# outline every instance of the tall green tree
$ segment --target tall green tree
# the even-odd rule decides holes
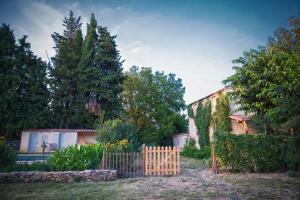
[[[203,103],[200,101],[199,100],[198,105],[195,117],[194,117],[196,128],[197,126],[197,130],[199,138],[199,142],[200,148],[210,145],[209,127],[210,127],[211,122],[212,118],[211,109],[211,103],[209,99],[207,101]]]
[[[126,79],[124,83],[123,101],[125,109],[125,114],[124,119],[137,126],[139,139],[143,143],[161,145],[172,145],[172,136],[176,129],[176,124],[181,111],[186,108],[183,98],[185,88],[183,87],[181,79],[177,79],[174,74],[170,74],[166,75],[162,72],[152,72],[152,68],[141,68],[141,70],[137,67],[132,67],[126,75]]]
[[[9,139],[16,138],[20,133],[22,129],[31,128],[39,128],[44,127],[48,124],[49,104],[50,98],[47,86],[47,65],[40,58],[36,57],[30,49],[30,44],[26,42],[27,35],[25,36],[16,43],[13,31],[5,23],[0,28],[0,108],[1,115],[0,116],[0,127],[1,135],[5,135]]]
[[[234,60],[235,66],[235,74],[226,79],[224,83],[228,86],[233,89],[231,96],[237,103],[241,105],[241,109],[248,112],[252,112],[256,114],[256,121],[263,126],[264,130],[268,133],[288,132],[291,133],[299,132],[300,128],[300,104],[295,102],[300,102],[300,32],[300,18],[293,18],[289,20],[289,28],[278,28],[274,33],[274,37],[270,38],[266,46],[261,46],[255,49],[244,52],[244,56]]]
[[[216,102],[215,111],[212,118],[213,119],[214,133],[215,134],[222,133],[226,133],[231,131],[231,121],[229,117],[230,115],[230,109],[229,100],[227,94],[224,94],[220,92],[219,91]]]
[[[111,36],[106,27],[99,26],[98,31],[99,37],[97,41],[97,50],[96,54],[95,61],[99,70],[100,70],[99,74],[98,81],[95,86],[97,89],[95,93],[96,102],[100,104],[101,109],[104,113],[104,119],[110,119],[119,117],[122,110],[122,100],[121,96],[123,89],[123,85],[124,77],[121,58],[115,41],[116,36]]]
[[[63,25],[65,29],[62,35],[56,32],[51,35],[55,43],[56,56],[52,58],[53,67],[51,71],[52,82],[51,87],[53,95],[52,107],[54,116],[59,121],[56,121],[57,126],[64,128],[88,127],[89,123],[87,115],[89,115],[85,108],[85,101],[84,96],[80,89],[80,80],[81,70],[79,66],[81,58],[81,53],[83,38],[82,38],[80,17],[75,18],[72,11],[70,11],[69,16],[63,20]]]
[[[84,40],[82,50],[82,55],[80,65],[82,72],[82,82],[81,86],[87,103],[91,106],[96,108],[94,110],[101,110],[105,119],[111,119],[119,117],[122,109],[121,102],[122,104],[121,96],[124,77],[121,58],[115,41],[116,36],[111,36],[106,27],[98,26],[94,14],[91,14],[90,22],[87,27],[87,34]],[[95,121],[98,116],[94,115],[93,121]]]

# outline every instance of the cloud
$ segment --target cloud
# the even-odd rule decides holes
[[[199,19],[189,20],[167,16],[158,13],[148,12],[141,13],[124,6],[120,7],[111,7],[104,5],[98,5],[88,9],[84,10],[84,6],[77,2],[69,4],[63,4],[58,8],[44,2],[33,2],[24,8],[23,13],[24,19],[15,26],[17,31],[29,35],[28,39],[32,44],[32,48],[34,52],[45,60],[47,60],[46,53],[46,49],[51,57],[55,54],[53,48],[54,44],[50,34],[54,32],[63,32],[62,20],[72,8],[76,16],[81,15],[83,24],[83,31],[84,35],[86,31],[85,24],[88,22],[91,11],[96,9],[95,15],[99,25],[108,27],[109,31],[114,35],[118,35],[116,41],[122,57],[125,60],[123,68],[128,69],[133,65],[144,67],[152,67],[156,70],[175,73],[179,77],[183,79],[183,82],[186,87],[186,102],[191,102],[222,87],[221,81],[232,73],[231,66],[231,60],[239,56],[244,50],[257,45],[257,38],[227,24],[219,24]]]

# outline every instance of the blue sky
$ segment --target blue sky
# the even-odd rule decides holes
[[[43,1],[33,0],[21,1],[23,0],[0,1],[0,21],[10,24],[18,38],[25,34],[29,36],[28,40],[32,45],[32,50],[43,59],[47,61],[46,50],[50,56],[54,56],[53,42],[50,34],[55,31],[62,32],[62,19],[72,9],[76,15],[81,15],[83,24],[83,33],[85,33],[86,25],[92,12],[94,12],[98,23],[103,26],[107,26],[111,33],[118,35],[117,42],[122,58],[125,59],[124,65],[125,71],[133,65],[144,67],[151,67],[156,70],[174,73],[181,78],[186,89],[185,99],[187,104],[223,87],[221,81],[232,74],[232,60],[242,55],[243,51],[253,48],[266,43],[267,39],[278,26],[287,26],[287,21],[290,16],[294,16],[300,13],[300,1],[292,0],[277,1],[273,0],[247,1],[208,1],[200,0],[196,1],[188,0],[175,1],[165,0],[124,0],[120,1],[114,0],[101,1],[96,0],[78,1]]]

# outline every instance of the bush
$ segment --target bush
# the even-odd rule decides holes
[[[45,163],[38,162],[34,162],[31,164],[16,164],[14,168],[13,167],[13,171],[51,171],[51,168],[49,164],[45,162]]]
[[[181,155],[188,157],[199,159],[205,159],[210,158],[211,153],[211,149],[210,146],[206,146],[200,150],[195,147],[195,145],[196,143],[194,139],[190,139],[186,145],[184,147],[182,153],[181,151]]]
[[[109,120],[104,122],[98,122],[97,133],[97,141],[104,144],[109,143],[116,143],[122,140],[127,140],[134,149],[136,151],[138,150],[141,144],[138,142],[137,131],[135,127],[134,126],[119,119],[114,119],[116,120]]]
[[[54,152],[53,156],[49,157],[48,160],[49,166],[54,170],[60,171],[73,170],[79,170],[94,169],[98,168],[99,165],[101,161],[103,153],[103,145],[101,144],[92,144],[90,145],[73,145],[69,146],[63,150],[59,150]]]
[[[115,153],[122,152],[131,152],[135,149],[134,148],[131,144],[127,143],[129,142],[125,139],[122,140],[115,143],[108,143],[104,145],[104,150],[107,152],[117,152]]]
[[[14,166],[16,162],[17,153],[7,145],[4,141],[0,141],[0,171],[10,171]]]
[[[216,139],[215,150],[216,155],[219,160],[221,168],[227,170],[234,172],[270,172],[280,170],[286,170],[287,168],[291,168],[295,169],[299,168],[299,147],[296,146],[299,141],[289,137],[283,136],[275,136],[255,134],[256,135],[237,135],[226,133],[228,134],[219,134]]]

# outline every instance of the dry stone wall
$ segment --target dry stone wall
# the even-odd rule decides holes
[[[87,170],[83,171],[75,171],[53,172],[43,172],[39,171],[25,172],[18,172],[0,173],[0,183],[9,182],[64,182],[84,181],[88,182],[109,181],[111,181],[116,180],[117,176],[117,171],[115,170]]]

